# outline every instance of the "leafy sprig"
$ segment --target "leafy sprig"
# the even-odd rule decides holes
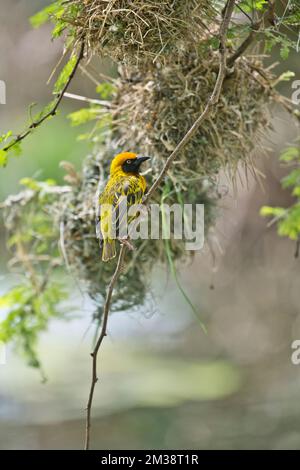
[[[269,206],[263,206],[261,209],[261,215],[265,217],[272,217],[271,223],[276,223],[279,236],[288,236],[291,240],[296,241],[300,238],[300,145],[288,147],[282,154],[280,160],[285,166],[293,168],[288,175],[283,178],[281,182],[283,189],[288,189],[291,191],[291,195],[296,199],[288,208]]]

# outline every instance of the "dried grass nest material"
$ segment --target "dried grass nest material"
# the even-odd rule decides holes
[[[168,156],[202,112],[210,97],[215,84],[218,68],[218,54],[204,43],[199,49],[180,53],[167,65],[144,73],[136,68],[120,67],[120,77],[116,83],[117,92],[112,104],[113,114],[113,124],[119,147],[124,149],[131,148],[133,141],[137,151],[156,157],[152,159],[154,171],[159,170]],[[263,69],[260,61],[241,58],[235,64],[234,68],[228,71],[219,103],[215,106],[209,118],[205,120],[197,133],[181,153],[171,170],[173,176],[177,174],[184,178],[215,175],[221,168],[227,168],[233,174],[240,160],[251,164],[251,151],[259,144],[269,125],[268,105],[270,98],[267,88],[261,82],[260,69],[264,76],[269,75]]]
[[[66,263],[74,278],[84,282],[87,291],[94,300],[99,308],[96,313],[101,313],[101,308],[108,284],[116,267],[116,259],[108,263],[102,263],[99,243],[96,236],[97,213],[95,196],[99,188],[99,180],[105,182],[107,176],[105,168],[107,161],[111,159],[113,152],[107,151],[88,156],[83,163],[81,181],[79,185],[74,185],[72,191],[63,195],[58,202],[52,209],[52,215],[56,225],[61,227],[61,245],[63,249]],[[179,260],[184,261],[191,259],[191,252],[186,251],[184,241],[171,239],[167,244],[165,240],[138,240],[134,242],[135,251],[127,251],[126,259],[123,272],[115,288],[113,296],[113,310],[127,310],[144,304],[149,296],[151,297],[151,274],[155,265],[162,264],[167,270],[169,261],[166,250],[170,253],[173,261]],[[186,201],[191,203],[196,202],[205,204],[205,227],[207,232],[214,222],[216,217],[217,192],[212,183],[198,181],[185,194],[176,192],[170,183],[166,192],[166,186],[162,188],[157,195],[159,201],[164,193],[164,202],[171,204],[180,200],[180,196]]]
[[[185,44],[197,42],[207,27],[205,23],[216,14],[212,6],[212,2],[207,0],[79,0],[72,0],[66,8],[65,16],[68,21],[68,12],[77,11],[75,20],[70,21],[76,27],[72,29],[75,39],[84,39],[87,45],[87,49],[93,53],[106,55],[117,61],[124,63],[139,64],[143,62],[155,62],[158,58],[162,59],[178,48],[183,41]]]

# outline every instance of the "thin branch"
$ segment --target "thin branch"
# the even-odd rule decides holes
[[[212,107],[218,103],[223,83],[226,73],[226,41],[227,33],[235,5],[235,0],[228,0],[220,28],[219,36],[220,44],[219,49],[220,59],[219,72],[213,92],[204,110],[191,128],[183,138],[168,158],[163,169],[145,197],[144,202],[149,199],[160,184],[165,176],[171,164],[177,156],[198,130],[203,121],[207,118],[211,111]],[[95,387],[98,380],[97,373],[97,358],[99,350],[103,340],[106,335],[108,319],[113,291],[114,287],[123,267],[123,262],[127,246],[124,243],[121,247],[116,268],[109,284],[103,310],[103,319],[100,334],[95,347],[91,354],[92,358],[92,377],[87,407],[86,426],[85,450],[89,450],[90,446],[91,412]]]
[[[72,71],[69,76],[67,81],[65,85],[61,91],[58,95],[52,109],[38,120],[33,122],[24,132],[16,136],[16,138],[5,147],[2,150],[7,152],[9,150],[17,144],[25,139],[29,135],[46,120],[50,117],[56,115],[59,106],[71,82],[74,77],[78,67],[80,63],[84,56],[84,43],[82,43],[80,49],[76,62]]]
[[[92,378],[88,401],[86,411],[87,411],[86,420],[86,432],[85,445],[84,449],[89,451],[90,443],[91,415],[91,411],[95,387],[98,380],[97,373],[97,360],[98,352],[103,340],[107,334],[107,325],[113,291],[117,280],[122,271],[123,267],[123,262],[126,250],[126,246],[124,243],[121,247],[116,268],[108,287],[106,298],[103,310],[103,319],[100,334],[94,349],[91,354],[92,358]]]
[[[79,95],[71,93],[66,93],[63,95],[67,98],[69,98],[80,101],[87,102],[87,103],[101,105],[102,107],[111,108],[111,104],[109,101],[94,99]]]
[[[234,53],[228,58],[227,65],[228,67],[232,67],[235,61],[245,52],[255,39],[258,31],[259,31],[262,24],[261,20],[252,25],[251,30],[249,34],[246,39],[245,39]]]
[[[199,129],[203,121],[207,119],[211,112],[213,107],[218,103],[224,80],[226,73],[226,61],[227,57],[226,40],[227,33],[235,4],[235,0],[229,0],[227,3],[222,23],[221,23],[219,35],[220,44],[219,49],[220,58],[218,75],[213,92],[208,101],[203,112],[202,113],[171,154],[166,161],[166,162],[158,177],[149,190],[144,199],[144,203],[146,203],[157,189],[166,175],[172,163],[182,150],[189,142]]]
[[[251,18],[251,16],[238,4],[236,5],[239,10],[248,18],[251,24],[253,24],[253,18]]]
[[[251,21],[251,30],[249,34],[245,40],[241,44],[235,52],[228,58],[227,65],[228,67],[232,67],[234,63],[248,48],[257,37],[257,33],[265,22],[266,19],[271,22],[271,18],[273,17],[274,13],[275,0],[269,0],[267,9],[260,19],[256,22]]]

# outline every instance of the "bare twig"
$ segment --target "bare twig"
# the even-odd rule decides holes
[[[228,0],[224,13],[220,29],[219,36],[220,44],[219,48],[220,60],[219,71],[215,86],[211,96],[204,110],[191,128],[183,138],[168,158],[163,169],[145,197],[144,202],[147,202],[164,178],[170,166],[174,160],[198,130],[203,121],[207,118],[211,111],[213,106],[218,103],[223,83],[226,73],[226,38],[228,29],[235,5],[235,0]],[[124,257],[126,250],[126,244],[122,244],[116,268],[108,287],[106,299],[104,304],[102,325],[100,334],[95,347],[91,354],[92,358],[92,378],[87,406],[85,450],[90,449],[91,411],[95,387],[98,380],[97,373],[97,357],[99,349],[106,334],[112,295],[115,284],[122,270]]]
[[[219,36],[220,43],[219,50],[220,58],[218,75],[213,92],[206,105],[205,109],[171,154],[166,161],[166,162],[158,177],[149,190],[144,199],[144,203],[146,203],[159,186],[166,175],[172,163],[185,146],[186,146],[199,129],[204,120],[209,116],[214,106],[218,103],[224,80],[226,73],[226,61],[227,57],[226,42],[226,38],[228,29],[235,4],[235,0],[229,0],[227,3],[222,22],[220,27]]]
[[[107,334],[107,329],[108,317],[110,309],[112,294],[117,280],[122,271],[123,266],[123,262],[126,250],[126,246],[124,243],[121,247],[116,268],[108,287],[106,298],[103,310],[103,316],[102,325],[99,338],[98,339],[94,349],[91,354],[92,358],[92,378],[88,401],[86,411],[87,411],[86,420],[86,432],[85,445],[84,449],[89,451],[90,443],[91,415],[91,411],[93,399],[94,391],[96,384],[98,380],[97,373],[97,358],[98,352],[103,340]]]
[[[14,140],[13,140],[5,147],[2,150],[7,152],[9,150],[17,144],[23,140],[29,135],[46,120],[50,117],[56,115],[59,106],[75,74],[80,63],[84,56],[84,43],[82,42],[78,56],[72,72],[71,72],[65,85],[61,91],[58,95],[53,106],[49,112],[36,121],[32,122],[32,124],[22,133],[16,136]]]
[[[253,24],[253,18],[238,4],[236,5],[237,7],[242,13],[244,15],[248,18],[251,24]]]
[[[67,98],[70,98],[75,100],[87,102],[87,103],[100,105],[103,107],[107,108],[111,108],[111,103],[108,101],[103,100],[93,99],[83,96],[71,93],[66,93],[63,95]]]
[[[245,52],[255,39],[258,31],[259,31],[262,24],[262,20],[260,20],[252,25],[251,30],[249,34],[246,39],[245,39],[234,53],[228,58],[227,65],[228,67],[232,67],[235,61]]]
[[[266,20],[271,22],[271,17],[273,17],[274,13],[275,0],[268,0],[268,6],[265,12],[257,22],[253,22],[250,17],[251,23],[251,30],[249,34],[234,53],[228,58],[227,63],[227,67],[232,67],[234,63],[248,48],[256,38],[258,32],[264,24]]]

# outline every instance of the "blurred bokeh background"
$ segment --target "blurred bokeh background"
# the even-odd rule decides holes
[[[300,263],[294,256],[295,247],[291,241],[277,237],[275,226],[267,227],[267,222],[259,216],[259,208],[265,204],[286,206],[290,200],[289,194],[281,189],[280,180],[284,173],[278,162],[280,151],[296,137],[298,132],[289,115],[275,108],[273,114],[273,131],[264,137],[268,155],[257,149],[256,165],[264,175],[263,183],[242,177],[235,192],[224,176],[219,180],[225,196],[220,203],[218,223],[214,235],[214,260],[208,247],[197,255],[192,265],[180,268],[181,282],[207,325],[208,335],[204,335],[188,306],[170,276],[158,272],[153,288],[152,299],[147,308],[129,313],[115,313],[110,317],[109,332],[100,354],[99,366],[101,378],[97,386],[94,403],[92,447],[98,449],[234,449],[263,448],[281,449],[300,448],[300,411],[299,407],[300,367],[291,363],[291,343],[300,337],[300,296],[299,285]],[[55,320],[40,340],[39,350],[48,382],[42,385],[38,371],[29,368],[13,349],[7,348],[7,365],[0,365],[0,449],[81,449],[83,444],[85,407],[89,387],[91,363],[89,354],[94,332],[91,322],[92,304],[75,287],[71,302],[65,305],[68,321]],[[7,105],[0,105],[0,132],[22,129],[28,117],[28,107],[33,103],[45,104],[51,95],[51,86],[46,83],[62,52],[62,42],[50,40],[50,25],[32,31],[27,18],[46,4],[48,0],[2,0],[0,14],[0,78],[7,84]],[[59,160],[70,160],[78,169],[88,150],[88,144],[75,140],[78,130],[70,127],[66,117],[69,112],[80,107],[80,103],[65,99],[59,116],[46,124],[24,143],[23,156],[12,159],[7,168],[0,173],[0,200],[19,190],[18,180],[25,176],[51,177],[62,183],[63,173],[59,166]],[[16,276],[8,272],[4,230],[0,225],[0,293],[16,282]],[[70,87],[71,92],[95,97],[93,84],[80,74]],[[299,55],[294,54],[280,66],[283,70],[292,69],[300,79]],[[291,85],[287,82],[283,91],[290,97]]]

